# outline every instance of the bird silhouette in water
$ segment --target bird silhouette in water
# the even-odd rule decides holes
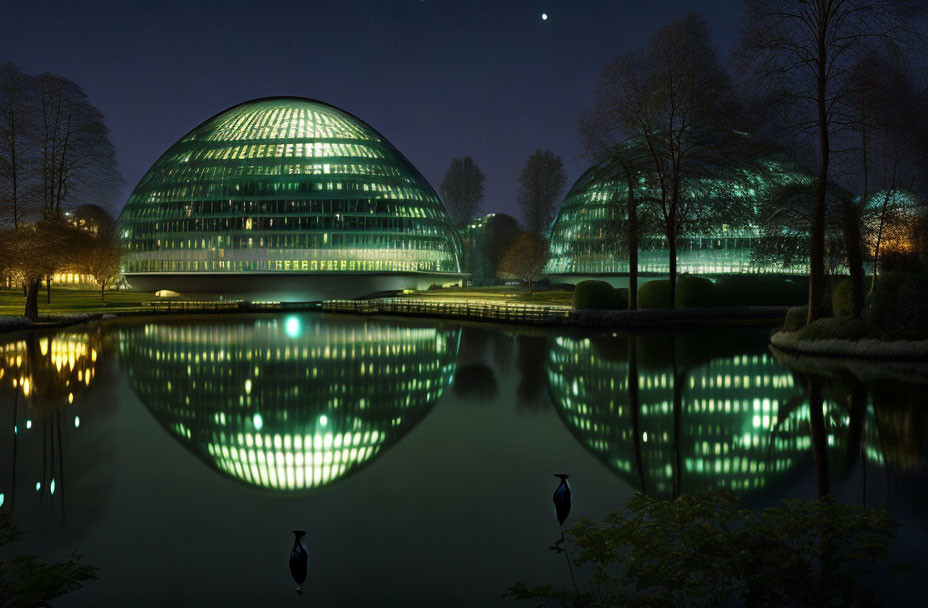
[[[570,475],[564,474],[555,474],[553,475],[561,480],[553,495],[553,500],[561,530],[561,541],[563,550],[568,563],[571,578],[576,592],[579,593],[580,591],[575,578],[564,532],[563,525],[569,515],[571,508],[571,491],[567,480]]]
[[[289,566],[292,577],[297,584],[296,594],[303,594],[302,586],[306,579],[307,575],[308,554],[300,539],[305,535],[305,531],[299,530],[292,530],[295,537],[289,560]]]
[[[557,518],[562,527],[571,510],[571,491],[567,481],[569,476],[566,474],[555,474],[554,476],[560,479],[560,483],[553,494],[553,501],[555,505]]]

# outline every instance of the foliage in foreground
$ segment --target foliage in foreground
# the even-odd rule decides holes
[[[684,495],[673,501],[661,500],[639,493],[630,498],[624,511],[612,511],[599,526],[585,517],[567,532],[573,547],[570,551],[577,568],[590,574],[576,591],[550,586],[529,587],[520,582],[509,589],[507,595],[518,600],[555,601],[570,607],[724,606],[733,604],[755,606],[871,606],[879,603],[867,584],[881,573],[897,525],[885,511],[838,504],[830,497],[812,500],[787,499],[780,505],[757,512],[742,506],[732,494],[717,491],[706,495]],[[565,547],[559,539],[550,549],[563,553]]]
[[[64,560],[54,563],[42,563],[35,556],[25,555],[18,555],[0,560],[0,605],[5,608],[18,607],[44,606],[48,601],[81,588],[84,582],[96,578],[96,568],[82,562],[80,554],[73,554]],[[0,517],[0,549],[22,536],[22,532],[5,517]]]

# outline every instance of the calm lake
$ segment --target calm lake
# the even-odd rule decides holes
[[[558,484],[552,473],[569,473],[574,495],[569,525],[584,516],[598,520],[638,490],[664,497],[721,486],[754,508],[777,503],[784,497],[813,498],[826,489],[844,503],[885,507],[900,523],[893,554],[923,570],[898,577],[885,589],[887,604],[925,595],[928,536],[928,379],[915,373],[839,373],[786,359],[768,350],[768,329],[627,333],[464,324],[447,321],[311,314],[140,319],[0,337],[0,506],[27,534],[13,548],[52,560],[77,550],[99,569],[99,580],[55,603],[62,606],[192,604],[472,606],[517,605],[501,596],[512,583],[570,585],[563,557],[546,549],[560,534],[550,496]],[[310,568],[304,596],[297,596],[287,565],[294,529],[305,529]],[[823,418],[810,417],[809,395],[821,391]]]

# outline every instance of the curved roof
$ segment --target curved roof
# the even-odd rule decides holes
[[[674,443],[675,424],[673,374],[665,368],[649,368],[642,362],[634,373],[628,361],[605,357],[591,340],[557,337],[548,353],[547,372],[552,402],[563,423],[583,446],[633,487],[657,495],[672,495],[674,486],[688,492],[722,488],[741,494],[754,493],[804,471],[811,463],[808,403],[801,388],[794,385],[791,371],[766,352],[715,357],[678,375],[685,382],[680,392],[679,461],[675,460]],[[629,380],[638,375],[637,389],[630,391]],[[645,352],[646,344],[638,342],[639,352]],[[638,394],[637,415],[632,395]]]
[[[312,315],[195,325],[163,322],[119,329],[120,363],[134,392],[164,428],[209,467],[245,485],[284,492],[308,490],[328,485],[357,472],[406,435],[431,409],[451,383],[456,367],[459,330],[375,321],[318,320]]]
[[[206,120],[169,148],[143,177],[131,195],[119,221],[127,249],[122,269],[127,273],[324,272],[460,272],[460,238],[437,193],[405,157],[376,130],[349,113],[319,101],[293,97],[273,97],[241,103]]]
[[[628,258],[615,234],[626,222],[626,202],[628,194],[628,180],[625,170],[616,160],[609,159],[586,170],[570,188],[550,228],[551,256],[544,272],[548,274],[616,274],[628,272]],[[751,243],[761,235],[756,227],[733,218],[696,234],[685,234],[691,243],[678,246],[678,271],[682,273],[713,274],[756,272],[798,272],[804,268],[757,267],[752,259]],[[695,197],[697,193],[721,193],[754,201],[768,193],[773,183],[785,184],[809,179],[789,163],[771,158],[753,170],[742,169],[747,178],[742,185],[734,185],[715,180],[690,181],[686,195]],[[639,250],[639,272],[667,273],[667,245],[659,224],[662,220],[655,216],[648,225],[644,225]],[[634,188],[636,199],[643,203],[659,197],[656,185],[641,177]]]

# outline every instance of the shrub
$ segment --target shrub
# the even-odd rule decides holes
[[[878,276],[876,287],[871,304],[870,323],[883,337],[890,339],[907,339],[911,340],[928,339],[928,273],[915,274],[902,272],[889,272]]]
[[[767,275],[731,275],[720,278],[716,283],[717,297],[721,305],[730,306],[798,306],[803,304],[808,298],[806,281]]]
[[[795,307],[788,310],[786,314],[783,327],[783,331],[790,332],[798,331],[805,327],[808,313],[808,307],[806,304],[805,306]]]
[[[638,308],[643,309],[668,308],[670,295],[670,280],[652,280],[645,283],[638,289]]]
[[[831,309],[833,317],[848,317],[852,315],[853,311],[852,292],[850,279],[845,279],[837,284],[832,292],[831,299]]]
[[[881,254],[881,258],[879,266],[884,273],[908,273],[915,274],[924,272],[926,270],[924,261],[917,251],[886,251]]]
[[[710,279],[691,275],[681,275],[678,280],[675,295],[675,304],[677,308],[698,307],[711,307],[718,305],[718,297],[715,285]]]
[[[868,332],[867,324],[863,320],[846,317],[839,317],[837,318],[825,318],[817,319],[801,330],[798,336],[800,340],[822,340],[827,339],[850,340],[857,340],[866,336]]]
[[[532,588],[519,582],[508,589],[507,596],[541,606],[556,602],[564,606],[789,606],[879,605],[875,587],[890,574],[911,569],[910,565],[891,562],[889,549],[898,526],[885,510],[838,504],[831,496],[817,499],[788,499],[763,511],[746,507],[732,495],[717,491],[704,495],[684,494],[674,500],[660,500],[638,492],[628,499],[625,509],[612,511],[601,524],[583,518],[552,544],[551,550],[572,554],[580,582],[573,590],[549,584]]]
[[[587,280],[579,283],[574,290],[573,301],[573,309],[587,309],[618,310],[627,308],[627,289],[624,294],[619,290],[614,289],[608,282],[597,280]]]
[[[615,296],[617,305],[615,309],[618,310],[628,309],[629,305],[629,300],[628,295],[629,291],[628,288],[614,288]]]

